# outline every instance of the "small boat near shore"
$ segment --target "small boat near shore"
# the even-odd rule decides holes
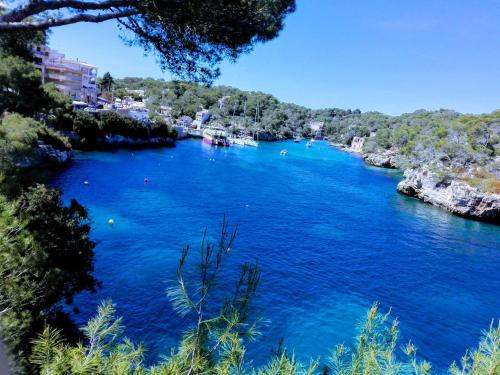
[[[245,142],[244,139],[236,137],[232,137],[228,139],[230,143],[230,144],[234,144],[242,146],[245,146]]]
[[[253,139],[249,137],[245,137],[247,138],[244,138],[244,144],[248,146],[254,147],[258,147],[258,142]]]
[[[223,130],[216,129],[210,128],[208,128],[203,131],[203,142],[207,144],[209,144],[213,146],[219,146],[226,147],[230,146],[230,144],[225,131]]]

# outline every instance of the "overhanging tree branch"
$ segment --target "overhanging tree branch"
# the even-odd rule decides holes
[[[127,32],[121,35],[127,44],[141,46],[147,53],[153,52],[163,70],[170,71],[180,78],[210,83],[219,75],[218,65],[223,59],[234,60],[243,53],[250,51],[256,43],[269,41],[276,37],[283,27],[284,17],[295,10],[295,0],[10,0],[15,6],[11,9],[3,9],[0,15],[0,32],[15,39],[18,32],[43,31],[55,27],[84,22],[97,23],[116,19]]]
[[[138,10],[133,8],[124,10],[109,12],[111,13],[93,14],[88,14],[84,13],[69,17],[63,18],[49,18],[42,21],[24,22],[6,22],[0,21],[0,30],[20,30],[24,29],[37,30],[45,30],[52,27],[67,25],[82,22],[98,23],[113,19],[128,17],[139,14]]]
[[[24,5],[13,9],[0,17],[0,22],[20,22],[29,17],[35,16],[47,11],[55,10],[59,11],[69,9],[85,11],[98,10],[105,10],[107,9],[124,7],[128,8],[137,4],[137,0],[110,0],[99,2],[91,2],[75,0],[53,0],[51,1],[31,1]]]

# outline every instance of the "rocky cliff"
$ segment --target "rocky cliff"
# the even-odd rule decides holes
[[[457,177],[444,177],[426,167],[405,170],[404,174],[405,178],[398,184],[397,189],[400,193],[417,198],[425,202],[442,208],[457,215],[484,221],[500,224],[500,195],[486,192],[476,187],[472,187],[463,180]],[[355,137],[350,145],[330,143],[331,146],[337,147],[345,151],[354,153],[361,154],[366,164],[383,168],[396,168],[400,167],[398,150],[394,149],[377,152],[371,152],[363,153],[364,138]],[[442,164],[437,170],[443,169]]]
[[[397,168],[397,160],[398,152],[395,150],[387,150],[380,153],[367,153],[363,154],[363,158],[366,164],[373,166],[387,168]]]
[[[425,202],[439,207],[458,215],[500,224],[500,195],[492,193],[483,192],[478,188],[472,187],[465,182],[457,178],[447,177],[442,177],[426,167],[422,167],[417,169],[409,169],[404,172],[405,179],[400,182],[397,187],[398,191],[409,196],[418,198]]]
[[[33,164],[42,164],[61,165],[65,164],[69,162],[73,156],[73,151],[70,149],[63,150],[55,148],[51,145],[46,144],[42,141],[38,141],[38,146],[35,152],[36,154],[36,159]]]
[[[351,145],[348,151],[356,153],[362,153],[364,143],[365,139],[364,137],[354,137],[351,143]]]

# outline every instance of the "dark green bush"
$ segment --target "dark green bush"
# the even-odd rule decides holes
[[[176,130],[171,126],[164,121],[160,120],[156,120],[155,122],[150,125],[150,136],[154,138],[155,137],[166,137],[175,138],[176,136]]]
[[[126,117],[120,115],[114,112],[100,112],[100,122],[99,124],[102,134],[119,135],[126,137],[146,139],[149,137],[149,133],[147,125],[139,121]]]
[[[84,144],[93,144],[97,138],[102,136],[101,129],[97,120],[94,116],[83,111],[76,111],[76,112],[73,124],[73,130],[81,137]]]

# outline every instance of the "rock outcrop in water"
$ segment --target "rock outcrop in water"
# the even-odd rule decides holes
[[[36,150],[36,154],[37,158],[34,164],[39,164],[62,165],[68,163],[71,159],[73,155],[72,149],[62,150],[56,148],[51,145],[46,144],[42,141],[38,141],[38,146]]]
[[[425,202],[442,208],[453,213],[461,216],[468,217],[500,224],[500,195],[492,193],[486,193],[477,188],[471,186],[465,182],[457,178],[440,176],[426,167],[422,167],[417,169],[409,169],[404,172],[405,179],[400,182],[397,187],[398,191],[409,196],[418,198]]]
[[[108,135],[104,137],[99,137],[89,143],[82,142],[82,140],[80,136],[74,132],[64,132],[63,134],[70,139],[72,145],[77,149],[83,149],[87,150],[96,148],[99,149],[104,149],[116,147],[155,147],[153,146],[171,147],[175,146],[175,139],[168,137],[137,138],[126,137],[119,135]]]
[[[111,135],[99,140],[98,144],[104,146],[134,146],[138,147],[147,146],[175,146],[175,139],[168,137],[156,137],[144,139],[138,138],[134,138],[126,137],[119,135]]]

